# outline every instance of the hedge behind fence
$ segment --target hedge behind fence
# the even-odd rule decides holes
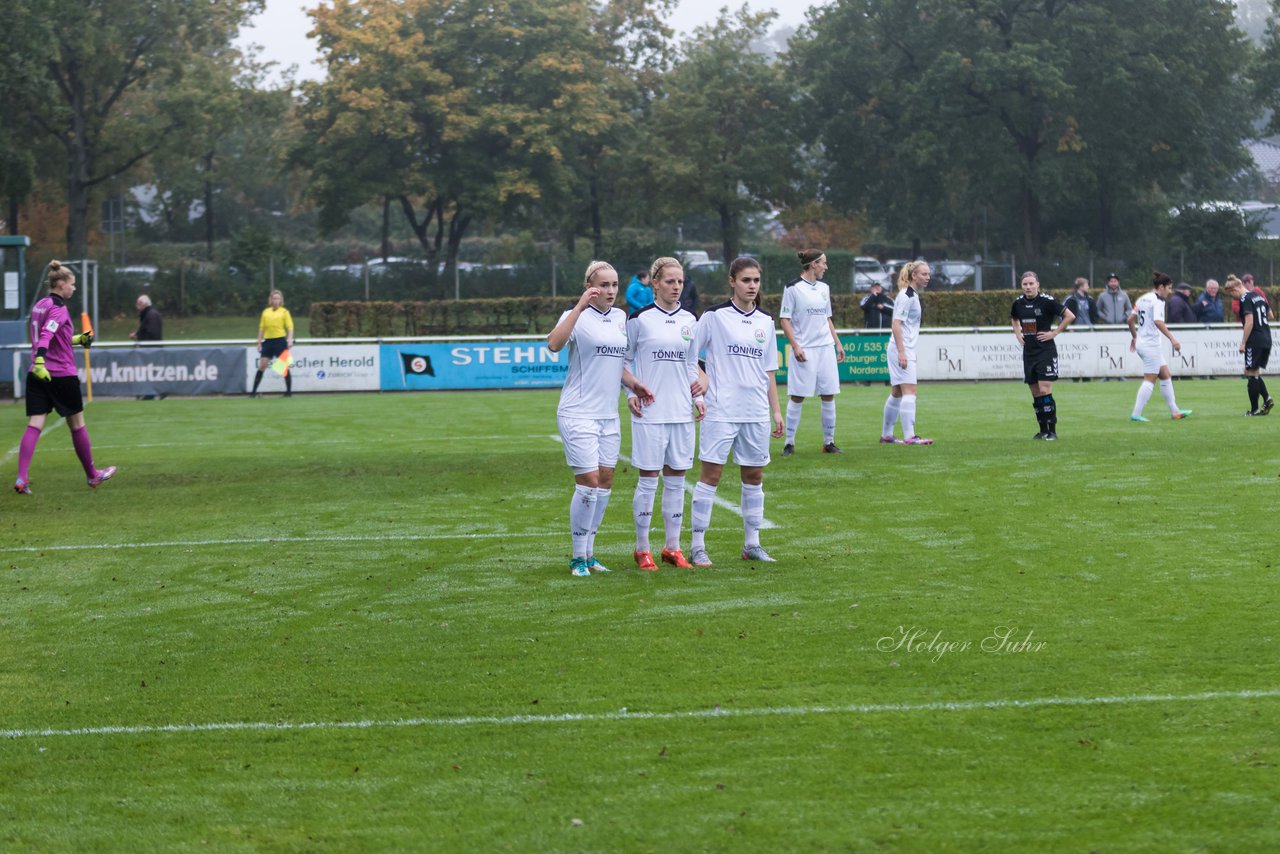
[[[432,335],[545,335],[573,303],[564,297],[522,297],[518,298],[388,302],[373,301],[313,302],[311,306],[311,336],[319,338],[419,336]],[[1003,291],[922,293],[925,327],[1003,326],[1009,323],[1009,308],[1020,291]],[[865,317],[859,305],[862,295],[837,294],[832,297],[834,322],[837,328],[861,328]],[[782,295],[773,293],[763,295],[762,308],[777,317]],[[702,298],[702,308],[725,300],[725,294]],[[1052,292],[1060,301],[1070,294],[1069,290]]]

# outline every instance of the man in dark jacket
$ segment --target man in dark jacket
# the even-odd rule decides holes
[[[1204,290],[1193,306],[1198,321],[1208,324],[1224,322],[1224,312],[1222,300],[1220,296],[1220,283],[1216,280],[1211,278],[1206,281]]]
[[[894,302],[883,290],[881,283],[877,281],[873,281],[870,287],[870,293],[861,300],[860,306],[864,313],[865,327],[875,329],[890,328]]]
[[[1166,310],[1166,322],[1171,323],[1196,323],[1197,321],[1192,303],[1192,288],[1187,282],[1179,282],[1169,300]]]
[[[1091,329],[1099,319],[1097,303],[1089,294],[1089,281],[1083,277],[1078,277],[1074,283],[1075,291],[1064,300],[1064,305],[1078,318],[1075,322],[1077,328],[1084,328]]]
[[[149,295],[143,294],[138,297],[135,304],[139,312],[139,326],[135,332],[130,333],[130,337],[138,341],[162,341],[162,316],[152,305]]]

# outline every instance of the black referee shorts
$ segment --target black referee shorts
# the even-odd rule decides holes
[[[83,411],[83,406],[80,381],[77,376],[53,376],[48,382],[38,379],[28,372],[26,380],[26,416],[45,415],[54,410],[60,415],[65,418]]]
[[[287,337],[264,339],[260,353],[261,358],[272,360],[276,359],[288,349],[288,341]]]
[[[1056,381],[1058,377],[1058,357],[1055,349],[1051,350],[1043,350],[1036,352],[1024,352],[1024,383],[1031,384],[1043,381]]]

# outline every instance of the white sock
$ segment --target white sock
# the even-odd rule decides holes
[[[711,486],[700,481],[695,484],[691,505],[692,516],[691,523],[692,538],[691,549],[695,550],[700,548],[705,549],[705,533],[709,527],[716,490],[716,486]]]
[[[836,408],[834,399],[830,401],[823,400],[821,403],[821,421],[824,438],[824,445],[834,443],[834,439],[836,423]]]
[[[661,505],[664,520],[665,540],[665,549],[679,549],[683,520],[683,510],[685,498],[685,475],[663,475],[663,491]]]
[[[765,500],[762,485],[758,484],[753,485],[744,483],[741,487],[741,502],[744,524],[744,548],[760,544],[759,535],[759,528],[763,521],[763,513]]]
[[[1154,386],[1151,382],[1144,380],[1141,384],[1138,390],[1132,415],[1136,417],[1141,415],[1154,390]]]
[[[636,550],[644,552],[650,551],[650,530],[654,500],[657,491],[658,477],[639,476],[633,496],[633,513],[636,535]]]
[[[595,539],[611,495],[611,489],[596,488],[596,500],[590,529],[586,543],[588,557],[593,556]]]
[[[917,401],[916,395],[912,394],[904,394],[901,399],[900,418],[903,429],[903,438],[907,439],[915,436],[916,403]]]
[[[901,398],[891,396],[890,395],[886,401],[883,412],[882,430],[881,436],[890,436],[894,434],[894,428],[900,413]]]
[[[590,533],[597,500],[596,488],[576,484],[570,510],[570,518],[572,549],[573,557],[588,557],[588,537]]]
[[[785,417],[785,424],[786,432],[785,444],[794,444],[795,438],[801,418],[803,401],[798,402],[788,399]]]
[[[1178,408],[1176,404],[1172,378],[1168,379],[1161,379],[1159,382],[1161,393],[1169,407],[1171,414],[1178,414]]]

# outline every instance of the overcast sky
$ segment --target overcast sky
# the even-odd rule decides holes
[[[263,47],[261,55],[264,59],[276,61],[282,66],[296,65],[298,79],[316,79],[320,74],[320,69],[314,62],[316,55],[313,44],[306,36],[311,24],[303,9],[318,6],[317,0],[267,0],[264,12],[255,18],[252,26],[243,29],[240,44],[245,45],[255,43]],[[680,0],[669,23],[679,32],[687,33],[698,26],[714,21],[720,8],[726,5],[736,9],[742,1],[728,3],[723,0]],[[780,13],[773,26],[797,27],[803,22],[806,9],[812,4],[808,2],[778,2],[774,0],[754,0],[749,5],[754,9],[776,8]]]

